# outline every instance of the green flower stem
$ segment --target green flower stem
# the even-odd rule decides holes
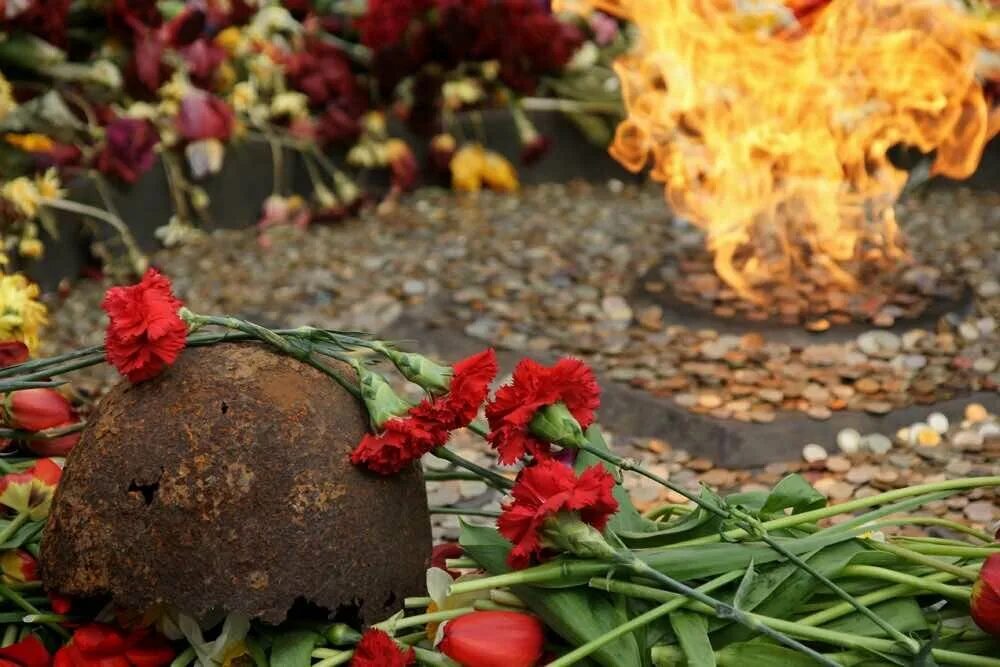
[[[491,600],[497,603],[510,607],[527,608],[527,605],[524,601],[514,594],[508,591],[499,590],[495,590],[490,593]]]
[[[874,530],[883,527],[897,525],[937,526],[974,537],[983,542],[992,543],[995,539],[987,533],[954,521],[938,517],[919,517],[901,517],[884,519],[870,525],[869,529]]]
[[[968,602],[970,595],[970,588],[946,585],[887,568],[863,565],[849,565],[840,572],[842,577],[858,577],[879,579],[895,583],[904,584],[953,599]]]
[[[474,610],[479,611],[497,611],[520,612],[524,612],[524,607],[517,607],[498,603],[492,600],[478,600],[473,603]]]
[[[456,558],[446,559],[446,568],[451,569],[480,569],[481,565],[473,559],[469,557]]]
[[[612,641],[687,605],[691,601],[686,597],[679,595],[671,595],[672,599],[587,642],[549,663],[547,667],[567,667],[576,663]],[[720,576],[700,586],[695,590],[705,594],[709,593],[743,576],[743,572],[732,572]],[[591,583],[598,581],[610,584],[625,583],[604,579],[592,579]],[[612,590],[610,586],[604,590]],[[611,592],[625,592],[619,590]]]
[[[5,585],[0,584],[0,596],[8,600],[24,611],[30,614],[41,614],[42,612],[28,601],[16,591]],[[56,623],[45,622],[44,625],[54,631],[56,634],[65,639],[69,639],[70,635],[66,630]]]
[[[408,597],[404,599],[404,608],[427,608],[433,601],[433,599],[429,597]]]
[[[912,536],[894,535],[889,538],[894,542],[900,543],[923,544],[930,544],[962,547],[973,546],[983,547],[988,546],[994,542],[992,539],[989,544],[984,545],[980,544],[975,544],[971,545],[966,541],[947,538],[943,538],[924,536]]]
[[[466,516],[471,516],[495,518],[499,516],[500,512],[478,509],[468,509],[456,507],[438,506],[429,506],[428,510],[430,514]]]
[[[435,651],[419,647],[412,647],[419,663],[425,665],[429,665],[437,667],[455,667],[457,664],[446,656]]]
[[[2,639],[0,642],[0,647],[6,647],[15,644],[19,627],[19,626],[15,624],[6,625]]]
[[[75,360],[96,355],[103,359],[103,346],[92,346],[53,357],[30,360],[23,363],[7,367],[0,369],[0,378],[5,378],[11,376],[16,376],[29,371],[35,371],[46,368],[53,365]]]
[[[804,625],[800,623],[751,613],[749,615],[762,624],[773,629],[811,641],[817,641],[850,649],[862,649],[879,653],[901,655],[901,647],[894,641],[885,639],[868,637]],[[940,662],[965,667],[1000,667],[1000,659],[974,655],[939,649],[932,649],[932,656]]]
[[[30,517],[28,512],[19,512],[7,525],[0,533],[0,544],[7,542],[17,531],[22,525],[28,521]]]
[[[764,624],[752,615],[708,595],[658,571],[640,559],[631,551],[616,552],[616,561],[625,568],[638,576],[651,579],[660,585],[695,601],[712,607],[715,617],[737,622],[754,632],[766,636],[780,644],[797,651],[814,659],[820,664],[830,667],[841,667],[813,649],[795,640],[780,630]],[[898,634],[907,640],[906,647],[910,643],[917,644],[914,640]]]
[[[779,518],[764,522],[761,527],[766,530],[790,528],[805,523],[812,523],[835,516],[885,504],[912,497],[939,492],[947,492],[952,493],[974,488],[1000,486],[1000,476],[986,476],[957,479],[906,487],[859,499],[852,500],[836,505]],[[716,534],[679,543],[673,546],[693,546],[701,544],[715,543],[724,540],[734,540],[747,536],[748,532],[741,527]]]
[[[828,577],[811,566],[804,560],[787,549],[768,535],[766,523],[754,522],[748,516],[741,516],[726,507],[720,507],[712,502],[706,502],[697,495],[681,486],[653,473],[640,464],[614,454],[609,451],[593,445],[586,438],[581,436],[576,443],[579,448],[624,470],[629,470],[660,484],[673,491],[682,495],[706,510],[726,520],[734,520],[741,526],[740,530],[761,540],[799,568],[808,573],[843,600],[853,605],[856,610],[873,622],[895,640],[915,654],[919,652],[919,644],[862,604]]]
[[[318,662],[313,663],[313,667],[334,667],[348,662],[353,656],[355,650],[351,649],[350,650],[338,651],[333,652],[333,654],[326,657]],[[312,657],[320,658],[323,655],[316,655],[321,652],[326,652],[322,649],[318,649],[312,653]]]
[[[57,438],[81,431],[85,428],[86,423],[82,421],[66,426],[42,430],[34,432],[16,429],[0,428],[0,438],[8,438],[20,440],[47,440]]]
[[[900,597],[909,597],[920,594],[926,590],[924,587],[925,583],[941,583],[955,580],[955,576],[949,573],[937,573],[921,578],[921,586],[917,587],[906,584],[896,584],[859,596],[859,600],[868,605],[873,605]],[[837,603],[798,620],[799,624],[814,626],[821,625],[854,612],[854,608],[846,603]]]
[[[942,560],[925,555],[907,548],[890,543],[886,543],[868,539],[867,544],[875,549],[893,554],[903,559],[922,565],[928,566],[944,572],[950,572],[960,578],[970,581],[976,581],[978,577],[978,570],[964,568]]]
[[[148,264],[148,260],[141,251],[127,224],[119,217],[101,209],[77,202],[64,199],[42,198],[40,203],[46,207],[95,218],[111,226],[119,235],[126,250],[132,270],[138,275],[144,273]]]
[[[422,626],[432,622],[439,622],[449,620],[475,611],[473,607],[463,607],[455,609],[439,611],[408,617],[401,619],[388,619],[372,626],[373,628],[385,631],[397,631],[403,629]]]
[[[506,491],[513,486],[513,482],[500,474],[479,465],[460,456],[446,447],[440,446],[431,451],[431,454],[440,459],[448,461],[456,465],[480,476],[485,482],[501,491]]]
[[[482,481],[481,477],[475,473],[456,471],[447,472],[431,471],[424,471],[424,482],[462,481]]]
[[[189,647],[182,652],[170,663],[170,667],[187,667],[196,657],[196,652],[193,647]]]
[[[1000,553],[1000,545],[992,547],[964,547],[947,545],[925,544],[912,544],[910,548],[915,552],[925,555],[952,556],[957,558],[984,559],[995,553]]]
[[[492,576],[453,583],[450,588],[451,595],[496,588],[503,588],[518,585],[545,583],[567,577],[592,577],[604,574],[611,568],[608,563],[599,561],[571,560],[555,560],[542,565],[522,570],[518,570]]]
[[[22,621],[27,624],[58,623],[65,623],[68,619],[66,616],[54,613],[48,614],[43,613],[41,614],[30,614],[23,616]]]

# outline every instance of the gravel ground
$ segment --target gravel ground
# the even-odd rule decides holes
[[[900,290],[879,300],[864,299],[843,311],[894,328],[872,328],[857,335],[811,335],[771,337],[748,326],[749,333],[733,333],[731,320],[717,329],[678,325],[654,295],[670,290],[670,276],[678,277],[678,293],[691,289],[691,271],[705,264],[697,232],[667,214],[659,189],[606,185],[569,184],[529,187],[517,196],[456,197],[443,191],[422,190],[390,211],[373,212],[336,226],[272,230],[270,248],[262,248],[253,229],[217,232],[191,244],[157,253],[152,261],[172,277],[178,292],[194,311],[237,314],[271,325],[311,325],[378,332],[405,316],[419,317],[509,350],[579,354],[610,378],[668,397],[690,410],[722,419],[767,422],[781,411],[798,411],[820,421],[843,409],[882,414],[909,403],[928,404],[975,390],[995,391],[1000,383],[1000,281],[1000,196],[958,189],[926,193],[899,206],[898,214],[914,263],[898,275]],[[615,441],[684,484],[706,483],[723,488],[749,488],[773,482],[786,471],[801,470],[835,501],[944,476],[1000,474],[995,455],[1000,449],[995,416],[987,415],[943,428],[918,423],[909,433],[867,435],[856,448],[841,452],[833,442],[805,452],[809,461],[778,463],[758,471],[726,471],[686,454],[685,443],[639,440],[620,433]],[[83,281],[64,296],[52,296],[53,323],[47,339],[49,353],[100,341],[103,326],[98,306],[105,284]],[[908,327],[898,296],[918,315],[923,308],[907,295],[964,291],[971,299],[962,312]],[[973,494],[936,509],[985,527],[998,517],[995,495]],[[472,482],[441,482],[431,495],[432,506],[475,500],[476,505],[495,503]],[[112,377],[105,369],[86,376],[77,384],[85,395],[98,395]],[[706,284],[705,311],[725,309],[726,290]],[[640,504],[659,502],[668,496],[640,484],[633,492]],[[489,458],[478,443],[459,439],[456,445],[479,458]],[[452,531],[455,517],[441,517],[441,530]],[[822,313],[809,312],[810,330]],[[802,294],[823,287],[817,284],[803,287]]]

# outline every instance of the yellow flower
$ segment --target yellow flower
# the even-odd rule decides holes
[[[214,75],[213,84],[216,91],[225,91],[230,89],[234,84],[237,78],[237,73],[233,66],[228,61],[221,63]]]
[[[31,283],[21,274],[0,275],[0,341],[14,340],[23,342],[32,350],[38,346],[38,329],[47,323],[47,311],[45,306],[37,301],[40,292],[37,284]]]
[[[13,91],[12,87],[6,78],[0,72],[0,119],[4,118],[7,114],[17,108],[17,103],[13,96]]]
[[[270,109],[272,117],[279,117],[288,116],[294,118],[301,118],[309,116],[308,105],[308,97],[302,93],[296,92],[284,92],[276,95],[272,100]]]
[[[4,135],[4,140],[9,144],[21,149],[26,152],[35,152],[42,153],[50,151],[54,145],[51,139],[43,134],[36,133],[20,134],[8,133]]]
[[[12,203],[23,215],[31,219],[36,217],[39,209],[41,196],[34,182],[28,178],[22,176],[6,182],[0,189],[0,196]]]
[[[482,186],[482,174],[485,163],[485,152],[481,145],[475,144],[469,144],[459,149],[454,155],[450,164],[452,176],[452,186],[456,191],[465,192],[478,192]]]
[[[240,28],[234,26],[230,26],[218,33],[215,38],[215,43],[226,51],[232,56],[237,54],[241,49],[245,41]]]
[[[180,70],[176,70],[169,81],[161,86],[158,92],[161,99],[167,101],[180,102],[188,92],[190,85],[184,73]]]
[[[247,81],[242,81],[235,84],[233,87],[230,98],[234,110],[239,113],[248,113],[257,101],[257,91],[253,82]]]
[[[37,190],[42,197],[48,199],[62,199],[66,194],[62,187],[55,168],[51,168],[35,178],[35,182]]]
[[[515,168],[508,160],[499,154],[491,151],[486,151],[484,163],[481,174],[483,182],[491,189],[502,192],[516,192],[520,186]]]
[[[44,252],[44,244],[39,238],[24,238],[20,240],[18,247],[18,254],[23,257],[31,259],[36,259],[42,256]]]

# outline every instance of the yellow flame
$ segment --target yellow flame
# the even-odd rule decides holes
[[[627,112],[610,151],[627,168],[636,172],[652,161],[652,178],[665,184],[666,198],[677,213],[704,229],[718,275],[747,299],[763,300],[762,289],[778,282],[790,283],[818,270],[845,288],[852,288],[861,263],[871,261],[891,264],[904,256],[892,209],[908,176],[890,163],[886,153],[898,143],[936,152],[932,173],[961,179],[973,173],[987,140],[1000,129],[1000,114],[990,108],[981,82],[1000,45],[997,23],[983,13],[972,13],[947,0],[586,0],[563,0],[560,7],[577,11],[598,9],[635,21],[642,35],[637,50],[616,62]]]

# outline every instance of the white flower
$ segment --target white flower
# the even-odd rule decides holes
[[[211,174],[217,173],[222,169],[225,151],[224,146],[221,141],[215,138],[210,138],[189,143],[185,149],[185,154],[194,179],[199,179]]]

